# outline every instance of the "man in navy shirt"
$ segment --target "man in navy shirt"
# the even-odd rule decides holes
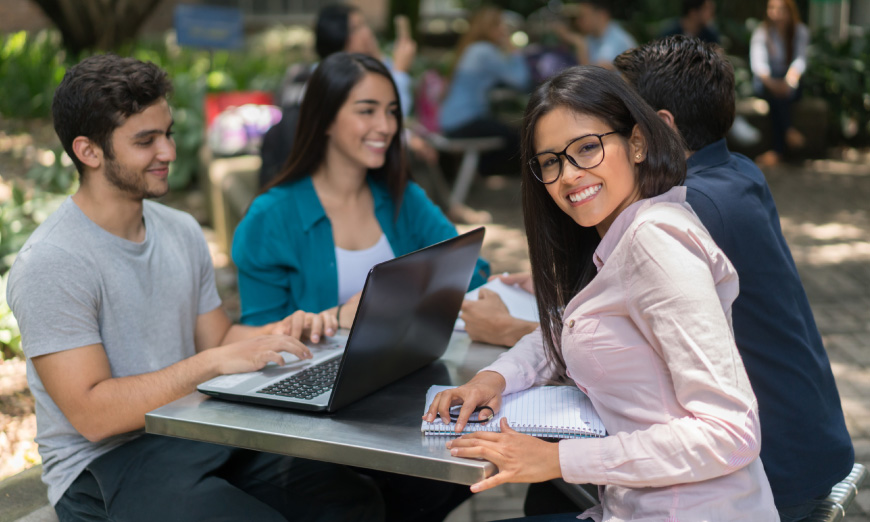
[[[724,138],[735,116],[733,69],[719,47],[684,36],[672,36],[623,53],[613,63],[659,115],[683,136],[687,149],[687,200],[732,263],[740,277],[740,293],[731,310],[736,341],[758,401],[762,432],[761,457],[783,522],[804,520],[812,510],[853,467],[854,456],[831,367],[791,253],[781,231],[780,220],[766,180],[756,165],[745,156],[729,152]]]

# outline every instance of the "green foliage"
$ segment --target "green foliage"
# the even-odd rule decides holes
[[[47,31],[31,34],[22,31],[5,36],[0,42],[0,85],[6,86],[0,99],[0,113],[6,117],[23,118],[42,118],[50,116],[50,107],[54,90],[61,80],[66,70],[66,54],[61,47],[59,35],[55,32]]]
[[[805,94],[825,99],[829,105],[830,127],[837,135],[830,137],[835,141],[860,146],[870,143],[870,58],[870,38],[863,35],[852,35],[843,41],[837,41],[829,33],[821,32],[813,37],[808,60],[808,67],[802,81]]]
[[[20,334],[17,324],[6,301],[5,289],[9,270],[18,252],[32,233],[63,201],[76,187],[76,178],[70,173],[69,158],[64,159],[60,151],[57,151],[53,162],[46,166],[38,165],[27,174],[37,185],[26,190],[21,182],[13,182],[11,188],[11,199],[0,205],[0,334],[0,359],[21,355]]]
[[[57,194],[71,194],[76,186],[77,174],[71,160],[66,154],[62,148],[51,151],[46,151],[48,160],[45,164],[38,162],[27,172],[27,178],[33,180],[39,191]]]
[[[20,333],[17,322],[12,314],[5,297],[8,273],[0,276],[0,311],[0,360],[22,356],[21,341]]]

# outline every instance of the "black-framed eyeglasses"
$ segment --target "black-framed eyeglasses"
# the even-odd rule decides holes
[[[485,423],[494,417],[494,410],[488,406],[477,406],[470,416],[467,422],[470,423]],[[450,420],[454,422],[458,420],[462,405],[455,405],[450,408],[449,411]]]
[[[589,134],[581,136],[573,140],[560,152],[545,152],[534,155],[528,162],[529,167],[534,176],[544,184],[551,184],[558,180],[563,170],[563,162],[560,157],[564,156],[574,167],[585,170],[596,167],[602,163],[604,159],[603,137],[621,132],[619,129],[601,134]]]

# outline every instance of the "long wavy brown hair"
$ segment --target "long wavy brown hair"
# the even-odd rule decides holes
[[[477,10],[473,15],[469,23],[469,28],[460,39],[455,50],[454,58],[450,70],[450,76],[452,77],[454,71],[466,48],[470,45],[478,41],[488,41],[498,46],[500,42],[494,40],[492,36],[494,29],[502,23],[502,10],[494,6],[486,6]]]
[[[796,29],[801,23],[800,13],[794,0],[781,0],[785,5],[789,13],[789,18],[783,37],[786,48],[786,63],[790,64],[794,58],[794,41]],[[767,44],[770,49],[772,42],[770,38],[770,32],[771,28],[775,27],[775,24],[768,16],[766,11],[764,23],[767,30]]]

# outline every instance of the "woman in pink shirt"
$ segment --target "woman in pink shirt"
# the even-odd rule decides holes
[[[737,274],[685,200],[685,162],[679,138],[617,74],[595,67],[580,67],[563,72],[536,89],[525,112],[523,132],[523,207],[536,297],[541,317],[540,329],[526,337],[464,386],[438,394],[424,419],[447,418],[450,405],[463,403],[456,431],[461,430],[475,406],[486,405],[498,409],[502,395],[553,381],[571,381],[588,394],[607,428],[608,437],[548,442],[512,431],[504,420],[500,432],[469,434],[446,443],[453,455],[490,460],[500,472],[472,486],[474,493],[507,482],[538,482],[560,477],[571,483],[600,484],[601,505],[580,515],[596,520],[692,521],[779,520],[760,459],[760,432],[756,401],[735,344],[731,324],[731,305],[739,292]]]

